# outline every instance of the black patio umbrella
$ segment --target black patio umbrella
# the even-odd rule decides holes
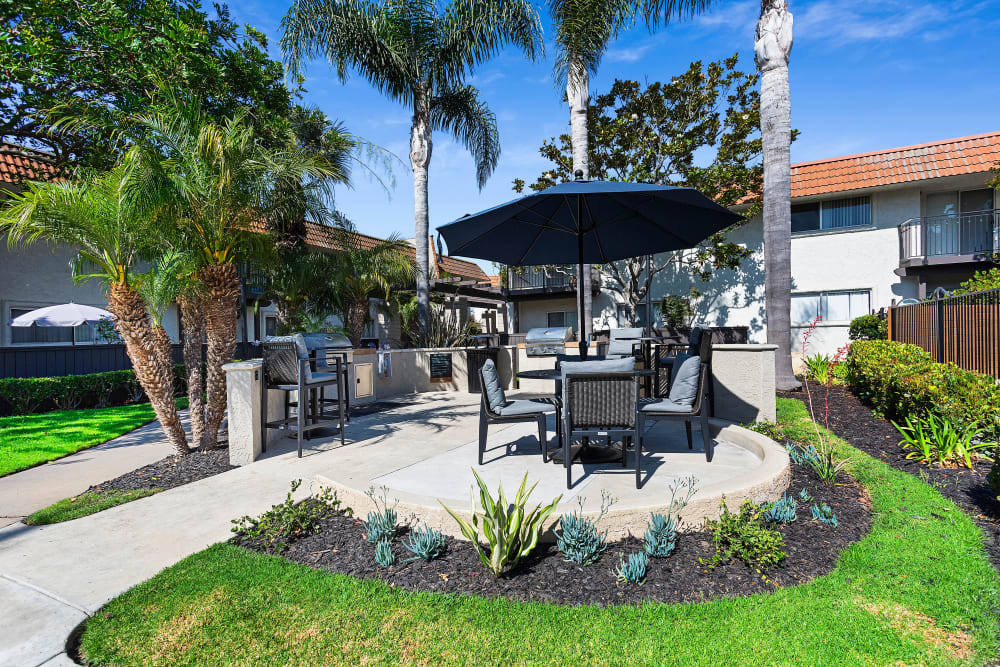
[[[633,257],[691,248],[711,235],[736,223],[742,218],[694,189],[642,183],[584,181],[577,179],[506,203],[437,228],[446,241],[450,255],[489,260],[513,266],[556,264],[578,264],[578,275],[582,275],[582,265],[607,263]],[[581,343],[585,347],[588,323],[583,323],[581,291],[578,302]]]

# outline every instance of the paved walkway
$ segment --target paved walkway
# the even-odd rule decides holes
[[[302,460],[294,456],[294,441],[285,439],[279,447],[271,447],[265,460],[69,522],[31,528],[19,522],[0,530],[0,664],[17,666],[70,664],[64,652],[64,642],[74,627],[114,597],[183,558],[229,537],[232,519],[244,514],[259,514],[284,497],[292,480],[304,479],[300,494],[308,495],[317,471],[326,470],[336,460],[340,439],[309,443]],[[348,428],[348,448],[396,445],[405,442],[409,429],[436,432],[440,437],[462,443],[474,437],[479,397],[450,393],[446,395],[424,395],[405,406],[386,412],[353,418]]]
[[[0,478],[0,528],[16,523],[33,513],[62,499],[78,495],[93,485],[116,477],[169,456],[174,450],[164,439],[158,422],[154,422],[112,440],[36,467]],[[182,419],[187,427],[187,410],[182,412]]]

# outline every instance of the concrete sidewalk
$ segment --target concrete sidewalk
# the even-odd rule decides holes
[[[74,627],[112,598],[185,557],[231,536],[231,520],[245,514],[257,515],[283,499],[293,479],[303,479],[300,495],[308,495],[317,472],[328,470],[343,456],[338,437],[309,441],[302,459],[295,457],[293,439],[271,447],[265,460],[76,520],[48,526],[30,527],[19,523],[0,529],[0,625],[0,665],[68,664],[63,645]],[[475,438],[479,396],[454,394],[444,395],[421,395],[405,406],[352,419],[347,429],[348,443],[345,449],[403,447],[414,438],[431,438],[459,445]],[[511,425],[511,438],[528,434],[533,425]]]
[[[78,495],[91,486],[116,477],[169,456],[175,451],[165,440],[159,423],[154,421],[110,441],[26,470],[0,478],[0,528],[16,523],[33,513],[62,499]],[[184,426],[188,427],[187,410],[180,413]]]

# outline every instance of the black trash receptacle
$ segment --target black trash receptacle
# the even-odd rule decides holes
[[[471,348],[467,349],[468,372],[468,389],[469,393],[481,393],[482,390],[479,371],[485,363],[487,359],[492,359],[496,365],[500,348],[496,347],[482,347],[480,348]]]

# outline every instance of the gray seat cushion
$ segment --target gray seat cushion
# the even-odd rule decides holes
[[[492,412],[499,414],[501,409],[507,402],[504,390],[501,384],[495,362],[491,359],[487,359],[483,365],[481,373],[482,377],[483,389],[487,399],[487,402]]]
[[[530,399],[522,399],[508,402],[497,410],[498,414],[504,417],[555,412],[555,404],[550,400],[540,399],[536,400]]]
[[[625,328],[623,329],[615,329],[611,331],[609,344],[607,354],[610,358],[611,356],[622,357],[633,356],[634,352],[634,344],[641,342],[638,340],[643,334],[643,328]]]
[[[672,372],[672,380],[668,396],[669,400],[677,404],[690,407],[694,403],[698,390],[699,378],[701,367],[700,359],[696,356],[692,356],[682,353],[677,355]]]
[[[673,402],[669,399],[662,398],[658,399],[640,399],[640,411],[647,413],[690,413],[691,409],[691,405],[684,405]]]

